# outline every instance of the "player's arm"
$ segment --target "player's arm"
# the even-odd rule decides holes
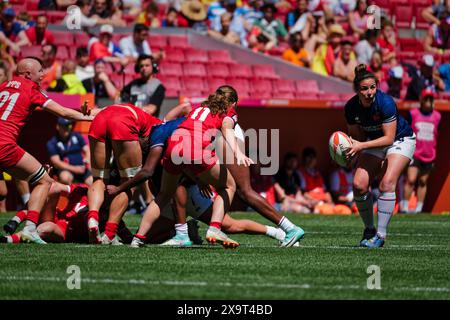
[[[75,121],[92,121],[94,117],[93,115],[84,115],[78,111],[68,108],[64,107],[58,103],[52,100],[49,100],[47,104],[45,105],[44,110],[45,110],[60,117]]]
[[[240,149],[236,140],[236,139],[234,131],[234,122],[231,118],[227,117],[223,120],[221,130],[224,137],[227,142],[230,146],[234,153],[236,157],[238,165],[242,164],[247,167],[255,163],[251,159],[246,156]]]
[[[397,125],[397,120],[395,120],[390,122],[382,124],[383,136],[379,138],[373,140],[369,140],[364,142],[360,142],[351,138],[352,145],[349,149],[347,153],[348,157],[352,157],[362,150],[374,148],[381,148],[385,147],[390,146],[394,143],[396,133]]]
[[[163,146],[158,146],[151,149],[149,154],[145,161],[144,165],[138,173],[134,177],[118,186],[118,187],[110,185],[107,186],[107,190],[110,195],[113,196],[126,191],[146,181],[152,177],[154,173],[155,169],[159,162],[163,153]]]
[[[167,121],[173,120],[187,115],[191,112],[192,109],[192,106],[189,102],[185,102],[176,106],[169,111],[164,118],[166,122]]]

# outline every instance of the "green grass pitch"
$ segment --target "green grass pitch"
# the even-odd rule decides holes
[[[265,236],[234,235],[235,239],[241,242],[241,247],[234,250],[205,245],[186,249],[151,246],[139,249],[133,249],[127,246],[113,247],[70,244],[52,244],[41,246],[28,244],[0,246],[0,299],[338,299],[450,299],[450,216],[421,215],[398,215],[393,217],[388,240],[384,249],[369,250],[356,247],[362,233],[362,223],[358,217],[303,215],[287,215],[291,219],[303,227],[307,233],[300,247],[279,248],[276,241]],[[79,266],[81,273],[81,289],[68,290],[67,285],[67,268],[72,265]],[[380,290],[368,290],[367,285],[369,275],[367,270],[372,264],[380,267]],[[235,218],[250,218],[265,223],[264,219],[255,213],[234,213]],[[125,216],[128,225],[133,232],[139,222],[140,216]],[[0,225],[4,224],[11,215],[3,213],[0,217]],[[200,230],[203,238],[206,230],[203,225]]]

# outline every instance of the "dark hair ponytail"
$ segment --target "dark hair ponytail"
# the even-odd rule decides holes
[[[360,82],[366,79],[373,78],[378,85],[378,80],[376,76],[371,72],[367,70],[367,66],[364,64],[360,64],[354,69],[355,77],[353,83],[353,85],[356,92],[359,88]]]

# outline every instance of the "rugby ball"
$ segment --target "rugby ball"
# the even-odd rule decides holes
[[[340,131],[337,131],[332,134],[329,140],[329,150],[331,158],[339,165],[343,167],[347,167],[347,161],[345,153],[345,150],[351,146],[351,141],[349,137],[344,133]]]

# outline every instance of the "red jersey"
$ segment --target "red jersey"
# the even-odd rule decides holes
[[[54,37],[52,33],[47,29],[45,29],[42,39],[38,39],[41,41],[39,42],[38,42],[36,30],[36,26],[33,26],[25,31],[26,34],[28,38],[32,45],[42,45],[53,44],[54,42]]]
[[[32,81],[21,77],[14,76],[11,81],[7,81],[0,85],[0,145],[11,143],[16,145],[18,137],[23,127],[36,107],[44,107],[51,101],[46,94],[40,89],[39,85]]]
[[[88,186],[83,184],[73,184],[67,187],[68,189],[66,195],[68,199],[68,202],[65,208],[61,209],[57,208],[56,211],[56,220],[69,220],[74,217],[80,214],[86,213],[88,210],[88,200],[87,196],[88,190]]]

